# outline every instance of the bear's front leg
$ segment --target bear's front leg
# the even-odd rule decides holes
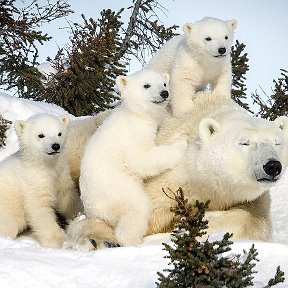
[[[209,221],[208,226],[208,234],[214,233],[218,231],[225,232],[233,233],[233,239],[249,239],[267,241],[271,239],[271,230],[270,207],[270,196],[267,191],[255,200],[235,207],[229,210],[223,211],[206,211],[205,218]]]
[[[215,81],[211,83],[212,88],[215,95],[224,97],[229,98],[231,97],[232,79],[231,69],[227,69],[221,74],[219,76]]]
[[[58,180],[58,184],[57,191],[58,189],[56,208],[58,212],[59,212],[69,220],[72,220],[79,212],[83,212],[83,208],[78,191],[74,182],[72,179],[68,169],[66,169],[68,170],[63,172]]]
[[[198,87],[202,84],[201,81],[201,76],[194,73],[193,74],[194,68],[185,69],[185,67],[178,67],[180,68],[175,67],[171,73],[170,86],[171,103],[173,115],[177,117],[181,116],[191,111],[194,106],[193,99]]]
[[[41,245],[47,247],[61,247],[66,239],[66,235],[64,231],[60,227],[57,222],[56,217],[55,211],[52,207],[53,202],[52,196],[46,193],[38,193],[31,193],[25,200],[26,211],[27,221],[28,222]]]
[[[138,161],[137,165],[130,160],[131,166],[134,165],[132,169],[138,173],[142,178],[153,176],[158,174],[168,169],[174,168],[179,162],[184,155],[188,144],[187,140],[183,139],[179,139],[174,142],[169,144],[151,146],[149,150],[142,154],[137,157]],[[133,157],[130,158],[133,159]]]

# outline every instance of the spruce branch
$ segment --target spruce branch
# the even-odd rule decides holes
[[[5,135],[7,130],[12,123],[12,122],[8,120],[3,118],[1,114],[0,116],[0,147],[2,147],[6,145],[5,141],[6,137],[6,135]]]
[[[276,270],[276,272],[274,278],[270,279],[268,283],[269,284],[264,287],[265,288],[269,288],[276,285],[280,283],[284,283],[285,279],[283,270],[282,272],[279,265]]]
[[[172,245],[163,242],[164,248],[169,254],[163,257],[170,259],[169,268],[163,270],[164,273],[158,272],[158,282],[156,282],[157,287],[164,288],[174,288],[178,287],[185,288],[224,288],[241,288],[253,286],[253,274],[258,273],[254,270],[256,265],[258,253],[254,245],[252,245],[248,252],[244,250],[243,255],[237,254],[227,254],[231,249],[231,238],[232,234],[228,233],[224,235],[222,240],[211,242],[207,239],[203,239],[209,224],[204,218],[209,203],[201,203],[197,200],[194,206],[190,204],[181,188],[175,192],[177,193],[163,191],[170,199],[174,199],[176,203],[175,207],[171,208],[179,222],[176,230],[172,234]],[[283,273],[278,266],[276,276],[269,281],[267,288],[284,281]]]

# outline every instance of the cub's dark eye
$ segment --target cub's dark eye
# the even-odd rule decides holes
[[[58,132],[58,136],[61,137],[62,135],[61,131],[59,134]]]
[[[204,39],[207,41],[211,41],[212,40],[211,37],[208,37]]]
[[[164,85],[165,88],[167,86],[165,82]]]
[[[239,145],[248,146],[250,145],[249,141],[244,141],[246,142],[240,142]]]
[[[40,138],[44,138],[45,137],[44,134],[39,134],[38,137]]]
[[[228,40],[228,36],[225,36],[225,40]]]
[[[146,89],[150,88],[152,86],[149,84],[145,84],[143,87]]]
[[[281,144],[279,141],[275,140],[275,146],[280,146]]]

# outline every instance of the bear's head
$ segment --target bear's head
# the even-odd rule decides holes
[[[199,125],[199,138],[195,143],[194,149],[197,149],[197,155],[194,161],[193,168],[197,170],[197,175],[203,175],[203,179],[211,184],[216,189],[228,191],[237,194],[234,198],[240,201],[248,201],[254,199],[267,190],[279,180],[283,174],[287,166],[288,160],[288,118],[283,116],[273,121],[258,118],[248,117],[241,119],[241,117],[234,119],[218,121],[212,118],[206,118],[202,119]]]
[[[49,158],[60,153],[65,142],[66,138],[66,134],[67,126],[69,122],[69,116],[65,115],[59,117],[47,114],[38,114],[31,117],[26,121],[20,120],[15,121],[15,127],[16,131],[19,141],[20,149],[25,155],[29,155],[29,157],[38,157],[42,158],[47,156]]]
[[[129,76],[118,76],[116,79],[116,84],[121,95],[121,98],[126,106],[130,109],[134,111],[153,113],[159,113],[162,109],[164,112],[168,103],[169,97],[168,87],[169,79],[169,74],[165,73],[161,74],[152,70],[148,69],[144,69],[133,74]]]
[[[203,54],[207,54],[210,58],[217,59],[224,59],[228,57],[230,60],[230,52],[233,41],[233,35],[235,28],[236,30],[237,22],[238,21],[234,20],[223,21],[219,19],[208,17],[206,17],[201,20],[194,23],[187,23],[183,26],[183,30],[186,36],[186,40],[189,46],[195,51],[199,50],[199,53]]]

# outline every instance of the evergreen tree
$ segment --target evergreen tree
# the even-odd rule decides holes
[[[46,33],[42,33],[39,28],[43,23],[52,21],[58,18],[65,16],[71,12],[67,3],[63,0],[59,0],[53,5],[47,0],[47,5],[40,7],[36,0],[32,1],[29,5],[21,9],[16,6],[16,0],[0,0],[0,56],[1,60],[0,69],[0,88],[7,90],[16,89],[20,97],[33,97],[33,95],[38,93],[41,83],[40,79],[41,75],[35,67],[37,64],[38,53],[37,44],[42,44],[51,38]]]
[[[116,13],[109,9],[101,11],[101,18],[96,21],[92,19],[86,20],[82,14],[84,25],[75,24],[72,28],[72,40],[66,51],[60,50],[53,62],[55,67],[59,72],[46,85],[45,90],[42,96],[37,98],[37,100],[45,100],[57,104],[76,116],[85,115],[90,115],[109,108],[115,100],[119,99],[113,88],[116,76],[127,73],[126,67],[127,63],[131,57],[135,57],[139,61],[145,63],[145,50],[154,51],[168,39],[174,35],[173,30],[176,26],[171,27],[166,29],[163,25],[159,25],[157,20],[151,20],[157,17],[153,9],[159,7],[158,2],[153,0],[146,1],[138,0],[128,9],[132,9],[132,13],[127,28],[124,28],[124,24],[120,21],[124,8]],[[63,69],[63,58],[67,58],[69,63],[68,69]]]
[[[208,226],[208,221],[204,220],[205,210],[208,206],[208,202],[204,204],[197,201],[194,207],[188,204],[188,200],[184,198],[184,194],[181,188],[174,195],[177,204],[175,208],[170,209],[175,213],[175,217],[180,220],[177,227],[177,231],[172,234],[172,239],[173,245],[164,243],[164,250],[169,252],[170,263],[173,267],[169,269],[164,269],[165,275],[158,272],[159,277],[157,287],[170,288],[194,288],[221,288],[225,287],[230,288],[238,288],[247,287],[253,284],[253,274],[257,272],[254,269],[258,254],[253,244],[248,253],[244,250],[244,257],[238,254],[223,256],[222,254],[231,250],[230,246],[232,242],[230,239],[232,234],[226,233],[221,241],[208,242],[210,240],[200,241],[198,239],[206,234],[206,230]],[[267,287],[270,287],[284,281],[283,273],[278,266],[277,272],[274,278],[270,280]]]
[[[5,136],[6,131],[9,127],[9,126],[12,122],[8,120],[4,119],[0,114],[0,147],[5,146],[6,142],[5,144],[6,134]]]
[[[35,29],[43,22],[51,21],[55,18],[61,17],[70,12],[68,5],[66,6],[59,0],[53,5],[49,3],[46,7],[38,7],[36,1],[22,10],[16,7],[14,0],[0,0],[3,5],[0,11],[8,24],[2,24],[2,43],[7,44],[1,51],[7,61],[1,66],[2,78],[0,83],[9,89],[14,87],[18,89],[19,96],[36,100],[44,100],[61,106],[74,115],[90,115],[109,108],[118,96],[113,92],[114,80],[119,74],[126,74],[126,67],[130,59],[134,57],[143,64],[147,55],[146,51],[154,51],[175,34],[173,32],[177,26],[166,28],[161,24],[155,11],[165,10],[156,0],[133,0],[127,11],[131,10],[131,16],[127,26],[120,21],[124,8],[117,13],[110,10],[102,10],[100,19],[96,20],[91,19],[87,20],[82,14],[84,24],[71,24],[71,42],[64,48],[60,49],[53,60],[49,59],[53,66],[58,72],[47,79],[40,80],[41,74],[36,68],[38,55],[37,43],[42,43],[51,39],[47,35]],[[13,20],[12,28],[6,26]],[[16,45],[16,51],[12,45]]]
[[[116,13],[109,9],[101,11],[101,18],[96,21],[92,19],[87,20],[83,14],[82,17],[85,25],[75,24],[72,28],[71,45],[64,50],[59,51],[53,62],[55,67],[59,72],[51,78],[45,85],[45,90],[36,100],[45,100],[49,102],[54,103],[64,108],[70,113],[78,116],[83,115],[90,115],[108,108],[111,103],[115,101],[118,97],[112,92],[116,76],[122,74],[126,73],[125,65],[116,53],[120,48],[121,42],[119,29],[123,23],[120,20],[121,11]],[[65,65],[62,64],[64,59],[67,59]]]
[[[288,116],[288,71],[284,70],[285,69],[280,69],[281,75],[277,80],[273,80],[274,87],[270,96],[263,91],[265,97],[268,98],[266,101],[259,95],[257,91],[251,95],[254,103],[258,105],[260,111],[256,115],[266,119],[273,120],[280,116],[284,115]]]
[[[231,94],[232,98],[233,99],[242,107],[251,112],[251,111],[248,104],[242,101],[242,100],[246,100],[247,98],[246,92],[247,90],[245,82],[246,78],[245,75],[249,69],[247,53],[244,53],[245,45],[237,40],[236,39],[236,44],[232,46],[231,51],[232,76],[232,90]]]

